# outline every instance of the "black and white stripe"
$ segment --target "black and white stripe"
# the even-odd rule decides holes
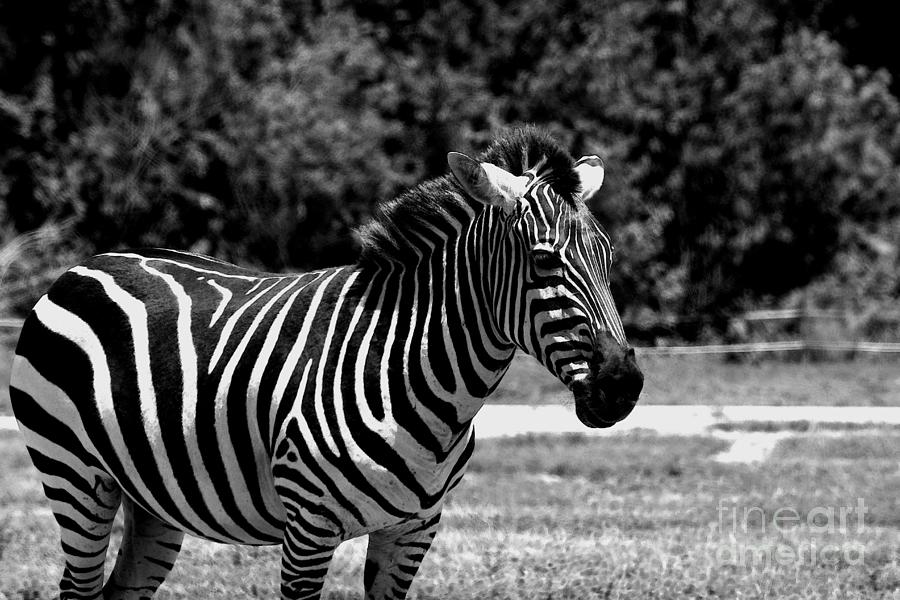
[[[567,384],[587,375],[599,333],[609,334],[624,345],[624,335],[607,286],[613,251],[608,237],[583,207],[574,163],[546,138],[526,130],[494,147],[520,144],[524,184],[513,208],[489,205],[449,176],[427,183],[385,206],[362,234],[367,246],[357,265],[299,274],[261,274],[205,257],[168,250],[125,251],[99,255],[65,273],[38,303],[24,325],[14,362],[11,391],[14,411],[60,527],[66,563],[60,586],[62,598],[149,597],[172,567],[185,533],[220,542],[283,545],[281,596],[288,598],[318,598],[334,548],[343,540],[370,533],[365,579],[368,598],[403,598],[436,531],[446,493],[459,482],[473,448],[472,418],[506,371],[517,347],[535,356]],[[103,565],[113,517],[124,501],[128,533],[112,576],[103,586]]]

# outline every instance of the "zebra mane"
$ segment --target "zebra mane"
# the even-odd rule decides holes
[[[362,242],[361,263],[371,262],[380,258],[393,258],[401,261],[415,257],[414,249],[410,245],[410,235],[425,224],[432,228],[451,223],[455,214],[464,214],[462,209],[472,205],[463,189],[452,175],[448,174],[421,183],[393,199],[379,204],[370,220],[355,231]],[[478,157],[479,161],[491,163],[519,176],[544,161],[537,176],[547,183],[567,202],[575,204],[580,192],[580,180],[574,168],[574,161],[567,151],[545,132],[533,127],[515,128],[497,139]]]

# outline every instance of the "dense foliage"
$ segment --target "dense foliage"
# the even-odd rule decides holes
[[[889,35],[878,14],[858,13],[843,0],[818,0],[800,9],[785,0],[620,0],[616,2],[511,0],[321,2],[265,0],[81,0],[46,4],[0,0],[0,265],[6,309],[25,309],[55,269],[81,255],[122,246],[160,245],[193,250],[271,269],[300,269],[353,261],[359,248],[352,229],[369,215],[375,203],[444,170],[447,150],[478,151],[502,127],[526,121],[548,127],[576,153],[601,153],[608,161],[608,183],[594,209],[618,240],[615,293],[628,318],[679,314],[718,315],[749,306],[809,303],[869,312],[900,296],[898,236],[900,229],[900,109],[890,75],[900,73]]]

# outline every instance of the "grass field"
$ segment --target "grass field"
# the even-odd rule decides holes
[[[600,438],[527,436],[479,443],[469,474],[450,500],[444,515],[443,526],[414,586],[411,598],[434,599],[755,598],[896,598],[900,591],[900,474],[896,452],[900,434],[889,432],[859,432],[832,438],[801,436],[784,439],[765,464],[725,464],[712,460],[725,442],[707,437],[665,437],[641,432]],[[55,526],[16,434],[0,434],[0,598],[37,600],[51,597],[60,571]],[[277,585],[278,549],[229,547],[189,539],[160,599],[221,597],[244,598],[271,597]],[[331,568],[326,598],[361,598],[363,541],[343,545]],[[778,510],[793,519],[773,520]]]
[[[850,361],[824,362],[791,362],[765,360],[754,363],[729,363],[715,356],[656,357],[645,356],[639,360],[645,375],[645,385],[641,400],[643,404],[769,405],[900,406],[900,357],[878,358],[861,358]],[[531,357],[519,354],[499,387],[489,399],[490,403],[524,404],[561,404],[571,402],[571,397],[566,388]],[[15,335],[0,333],[0,415],[11,414],[7,385]]]

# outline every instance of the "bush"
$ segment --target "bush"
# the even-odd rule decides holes
[[[507,125],[526,121],[547,127],[577,154],[601,153],[608,165],[607,185],[592,208],[615,237],[619,259],[612,284],[627,321],[694,315],[696,324],[676,332],[683,337],[717,336],[733,311],[764,304],[791,304],[803,288],[809,301],[859,308],[865,289],[887,302],[899,294],[890,274],[897,259],[879,259],[878,277],[861,267],[872,253],[867,239],[888,240],[900,211],[900,110],[886,73],[847,65],[844,49],[819,27],[849,41],[842,3],[822,0],[801,9],[777,0],[673,2],[630,0],[609,5],[586,0],[416,3],[403,0],[325,4],[238,0],[217,3],[146,2],[137,7],[114,0],[84,0],[41,8],[0,0],[0,137],[8,141],[0,151],[0,244],[49,224],[65,222],[69,237],[10,269],[27,286],[41,283],[24,275],[84,254],[126,246],[170,246],[273,270],[302,269],[354,261],[357,251],[353,228],[368,217],[374,204],[425,178],[445,172],[447,150],[477,151]]]

